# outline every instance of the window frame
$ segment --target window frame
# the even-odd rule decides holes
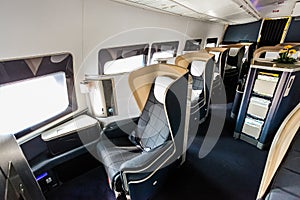
[[[98,51],[98,74],[101,75],[105,75],[104,71],[104,67],[107,62],[116,60],[124,58],[128,58],[134,56],[140,55],[144,55],[144,59],[143,63],[141,67],[146,66],[148,57],[149,45],[148,43],[144,43],[142,44],[130,45],[124,46],[107,48],[103,48]]]
[[[61,52],[63,53],[50,54],[38,56],[26,57],[19,58],[8,60],[10,59],[2,60],[0,62],[0,79],[2,79],[2,82],[0,82],[0,86],[7,84],[13,84],[17,82],[36,78],[58,72],[64,72],[66,81],[67,89],[69,104],[66,110],[54,116],[39,123],[14,134],[17,139],[26,135],[48,124],[77,110],[78,108],[75,90],[74,80],[74,76],[73,55],[68,52]],[[29,65],[29,61],[35,59],[39,59],[41,60],[35,72],[31,69]],[[15,70],[19,68],[21,70]],[[27,74],[23,74],[24,71]]]

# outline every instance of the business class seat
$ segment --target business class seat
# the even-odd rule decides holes
[[[229,52],[228,54],[227,61],[224,72],[224,77],[223,81],[225,86],[227,96],[227,100],[228,102],[232,102],[234,98],[236,89],[239,81],[241,80],[244,54],[245,52],[245,46],[243,45],[224,45],[226,46],[221,46],[224,47],[229,48]]]
[[[298,129],[297,133],[284,159],[276,173],[273,181],[271,185],[270,190],[265,199],[266,200],[293,200],[300,199],[300,130]]]
[[[243,45],[234,45],[230,46],[231,45],[227,46],[229,49],[228,57],[227,59],[227,63],[225,67],[225,75],[233,71],[237,71],[238,75],[240,75],[241,67],[242,69],[243,60],[245,52],[245,46]]]
[[[209,107],[211,98],[213,81],[214,73],[215,70],[214,55],[208,53],[204,50],[196,52],[187,53],[176,58],[175,63],[177,65],[185,68],[189,70],[189,73],[192,79],[191,111],[190,111],[192,119],[196,119],[200,123],[204,121],[208,115],[209,111]]]
[[[262,200],[293,200],[300,199],[300,103],[294,109],[286,118],[280,127],[276,134],[271,146],[266,163],[258,194],[257,199]]]
[[[132,72],[129,75],[128,81],[134,97],[141,111],[140,117],[136,120],[126,120],[129,122],[115,122],[104,128],[101,134],[101,138],[97,146],[97,151],[100,159],[103,163],[107,173],[111,188],[116,192],[120,193],[119,199],[123,199],[125,195],[129,195],[131,199],[148,199],[159,188],[167,174],[168,168],[179,163],[183,162],[182,158],[185,151],[184,150],[187,132],[186,125],[187,88],[188,82],[187,70],[182,68],[165,64],[157,64],[145,67]]]
[[[215,97],[216,99],[218,95],[223,95],[222,89],[224,86],[223,82],[224,76],[224,71],[227,60],[229,50],[228,48],[216,47],[206,47],[205,49],[207,52],[215,55],[214,59],[215,63],[215,68],[213,80],[212,92],[214,93]]]

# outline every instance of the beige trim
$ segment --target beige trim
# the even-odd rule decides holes
[[[137,70],[130,73],[128,79],[130,88],[131,88],[134,97],[140,110],[142,111],[146,103],[152,83],[157,76],[161,76],[165,75],[170,77],[176,79],[185,74],[189,70],[174,65],[166,64],[154,64],[156,65],[151,65]]]
[[[202,49],[202,50],[195,52],[187,53],[183,55],[176,57],[175,64],[184,68],[187,69],[189,65],[192,61],[203,61],[208,62],[208,60],[213,58],[215,56],[212,54],[208,54],[206,50]]]
[[[244,46],[249,46],[253,43],[237,43],[235,44],[229,44],[219,45],[219,47],[226,48],[240,48]]]
[[[219,52],[223,53],[224,52],[229,48],[226,47],[206,47],[205,49],[209,54],[210,51]]]
[[[259,190],[257,197],[257,199],[261,199],[265,194],[275,174],[285,155],[300,125],[300,104],[298,104],[296,108],[288,115],[280,127],[276,134],[274,138],[269,152],[264,171]]]
[[[191,76],[189,76],[188,79],[187,96],[187,103],[185,117],[184,137],[183,148],[183,153],[182,158],[181,165],[185,162],[186,158],[186,153],[188,148],[189,130],[189,125],[191,113],[190,114],[191,108],[191,97],[192,89],[191,84],[190,84],[192,80]]]
[[[262,54],[268,52],[278,52],[284,48],[284,46],[289,45],[293,46],[294,47],[298,46],[299,44],[300,46],[300,43],[282,43],[278,44],[274,46],[264,46],[259,48],[254,51],[253,56],[252,63],[250,64],[255,64],[255,60],[257,60],[261,59],[260,56]]]
[[[294,42],[296,43],[292,42],[290,43],[282,43],[275,45],[276,47],[279,46],[283,48],[284,46],[289,45],[294,46],[292,47],[299,46],[300,44],[300,43],[298,43]]]
[[[279,52],[282,48],[282,46],[263,46],[265,47],[261,47],[255,50],[253,54],[252,64],[253,64],[255,59],[258,58],[260,58],[260,55],[267,52]]]

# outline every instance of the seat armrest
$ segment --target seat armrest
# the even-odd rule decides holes
[[[163,144],[163,145],[148,152],[144,152],[140,155],[132,159],[127,161],[120,166],[120,171],[124,173],[146,173],[154,171],[157,169],[161,167],[161,165],[165,163],[165,161],[168,161],[174,151],[174,144],[172,141],[168,141]]]
[[[127,119],[114,122],[111,123],[104,127],[101,133],[102,136],[104,134],[107,138],[111,139],[114,138],[118,138],[122,137],[127,136],[136,128],[137,124],[139,118],[130,118],[132,119]]]

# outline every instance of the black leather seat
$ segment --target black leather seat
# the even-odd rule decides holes
[[[228,102],[232,102],[234,98],[237,86],[238,83],[241,78],[241,73],[243,64],[243,60],[245,51],[245,46],[228,46],[229,50],[227,61],[225,68],[224,75],[224,79],[223,79],[226,91],[227,96],[227,100]]]
[[[240,74],[243,62],[243,60],[245,52],[245,46],[232,46],[234,47],[230,47],[229,50],[227,61],[227,65],[225,67],[225,76],[227,71],[228,74],[230,72],[228,71],[236,70],[238,73],[239,76]]]
[[[298,104],[289,114],[282,123],[277,132],[273,140],[269,151],[268,156],[258,192],[257,199],[262,200],[291,200],[300,199],[300,119],[300,104]]]
[[[216,55],[215,56],[214,58],[216,67],[215,65],[214,78],[214,82],[219,76],[222,80],[224,77],[224,70],[227,62],[228,52],[229,54],[229,50],[228,48],[216,47],[212,47],[208,48],[205,48],[208,53]]]
[[[180,66],[189,69],[192,80],[192,84],[191,107],[191,118],[199,121],[200,123],[204,121],[208,115],[209,111],[209,107],[211,100],[212,89],[214,72],[215,68],[215,64],[213,59],[215,55],[209,54],[204,50],[202,51],[194,52],[185,54],[177,57],[175,63]]]
[[[275,175],[273,181],[271,185],[270,190],[265,199],[266,200],[300,200],[300,129],[299,129],[285,157]]]
[[[229,50],[228,48],[216,47],[211,47],[209,48],[205,48],[208,53],[213,54],[215,55],[214,59],[215,63],[215,68],[213,80],[212,92],[214,97],[214,103],[218,102],[219,103],[223,103],[221,99],[223,99],[222,96],[224,96],[224,85],[223,83],[225,66],[227,62],[227,59]]]
[[[165,64],[156,64],[158,65],[149,66],[136,71],[129,75],[129,82],[131,82],[131,88],[139,106],[142,110],[141,115],[138,119],[116,122],[107,126],[103,130],[100,141],[97,146],[97,151],[100,159],[104,164],[110,183],[111,188],[115,191],[130,195],[130,199],[148,199],[162,182],[165,174],[165,167],[174,162],[184,153],[183,148],[183,143],[185,120],[185,115],[187,92],[187,70],[180,68],[174,71],[174,66],[171,67]],[[140,80],[142,85],[133,85]],[[142,96],[142,100],[138,98]]]
[[[118,177],[120,170],[121,165],[127,161],[140,155],[144,152],[147,152],[151,150],[156,148],[164,143],[169,137],[169,130],[166,117],[162,103],[157,100],[154,95],[154,85],[151,89],[147,102],[138,122],[137,126],[132,131],[129,136],[125,133],[122,137],[113,137],[109,135],[110,131],[109,132],[110,126],[103,132],[102,140],[98,143],[97,147],[99,155],[103,158],[103,163],[107,166],[109,179],[114,181],[110,182],[113,184],[117,182]],[[170,79],[171,82],[174,79]],[[122,132],[122,126],[121,129]]]

